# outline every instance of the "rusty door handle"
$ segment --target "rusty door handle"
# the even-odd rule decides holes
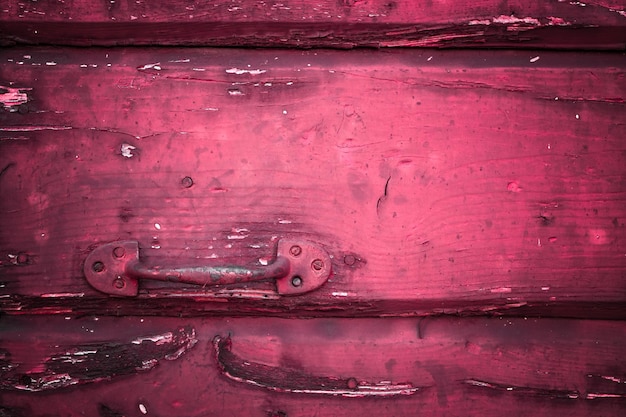
[[[87,257],[84,264],[84,274],[91,286],[100,291],[114,296],[134,296],[138,294],[139,280],[143,279],[184,283],[206,286],[222,285],[275,279],[277,293],[283,295],[295,295],[305,293],[315,289],[324,284],[330,275],[331,269],[330,257],[325,250],[312,242],[288,239],[282,239],[278,241],[276,257],[270,264],[251,267],[233,266],[201,266],[166,268],[158,266],[151,267],[144,264],[139,258],[139,245],[137,241],[121,241],[105,244],[94,249]]]

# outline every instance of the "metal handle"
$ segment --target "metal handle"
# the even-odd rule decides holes
[[[205,286],[220,285],[275,279],[277,293],[283,295],[293,295],[305,293],[323,285],[330,275],[331,269],[330,257],[320,246],[307,241],[283,239],[278,241],[277,254],[272,263],[253,267],[229,266],[201,266],[170,268],[165,268],[158,266],[150,267],[143,264],[139,258],[139,244],[135,241],[122,241],[109,243],[98,247],[89,254],[85,261],[84,271],[87,281],[96,289],[107,294],[119,296],[134,296],[138,295],[139,279],[145,279],[185,283]]]

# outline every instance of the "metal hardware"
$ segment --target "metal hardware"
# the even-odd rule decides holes
[[[330,275],[331,269],[330,257],[321,247],[311,242],[287,239],[282,239],[278,241],[276,258],[270,264],[251,267],[231,266],[202,266],[167,268],[158,266],[148,267],[139,258],[139,245],[137,241],[122,241],[109,243],[98,247],[89,254],[85,261],[84,272],[87,281],[97,290],[114,296],[137,296],[140,279],[177,282],[204,286],[223,285],[275,279],[277,293],[283,295],[295,295],[309,292],[323,285]]]

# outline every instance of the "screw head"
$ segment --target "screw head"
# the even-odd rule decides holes
[[[122,258],[125,254],[125,249],[122,247],[116,247],[115,249],[114,247],[113,253],[116,258]]]
[[[355,256],[351,255],[346,255],[344,258],[344,263],[347,265],[351,266],[355,264],[356,260]]]
[[[296,245],[295,245],[291,247],[290,250],[291,255],[295,256],[299,256],[302,252],[302,248],[300,246]]]
[[[105,266],[103,262],[97,261],[92,264],[92,270],[97,273],[103,272],[105,268]]]
[[[312,262],[311,266],[314,270],[319,271],[323,269],[324,265],[323,261],[320,259],[316,259]]]
[[[116,278],[113,284],[115,288],[119,289],[123,289],[126,285],[125,281],[120,277],[119,277],[117,278]]]
[[[194,183],[192,178],[188,176],[185,176],[181,181],[181,185],[185,188],[190,188]]]
[[[300,287],[303,283],[303,281],[301,277],[299,276],[294,276],[291,281],[291,284],[295,287]]]

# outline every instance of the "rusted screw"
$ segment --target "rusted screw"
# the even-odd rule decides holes
[[[299,276],[294,276],[291,281],[292,285],[295,287],[299,287],[302,285],[303,281],[301,277]]]
[[[104,271],[105,267],[105,266],[102,262],[98,261],[96,262],[94,262],[92,266],[92,270],[97,273]]]
[[[185,188],[189,188],[194,184],[192,178],[188,176],[185,176],[181,181],[181,185]]]
[[[119,277],[115,279],[114,283],[114,287],[118,289],[123,289],[125,286],[126,285],[124,280],[120,277]]]
[[[319,271],[323,269],[324,265],[323,261],[319,259],[315,259],[312,263],[311,266],[314,270]]]
[[[351,266],[355,264],[356,260],[356,258],[352,255],[346,255],[344,258],[344,263],[349,266]]]
[[[291,247],[290,250],[291,255],[295,256],[299,256],[302,252],[301,246],[295,245]]]
[[[113,251],[114,256],[117,258],[122,258],[125,254],[125,249],[122,247],[116,247]]]

